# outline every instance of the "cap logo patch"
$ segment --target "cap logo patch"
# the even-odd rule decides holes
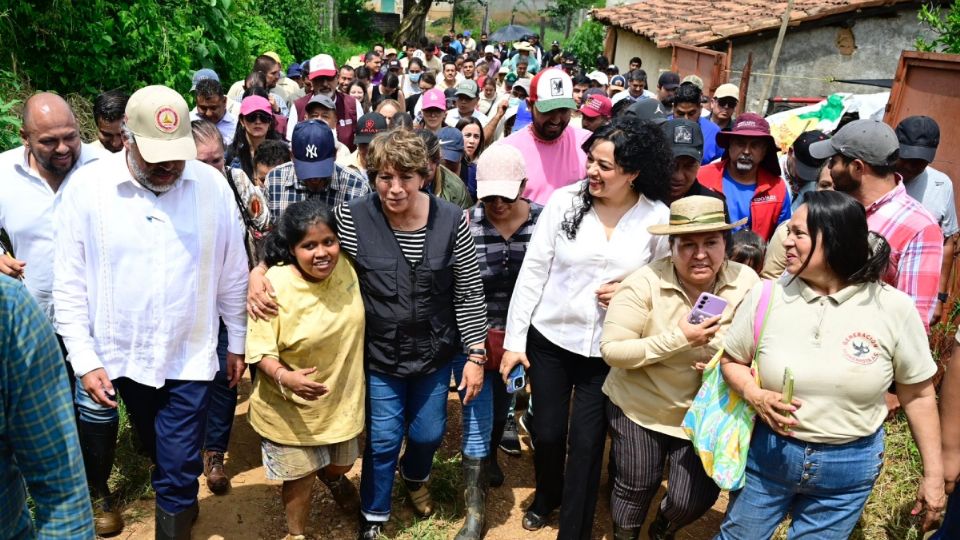
[[[317,146],[313,144],[308,144],[305,149],[305,156],[309,159],[313,159],[317,158],[318,154],[318,150]]]
[[[674,133],[674,143],[679,144],[693,144],[693,137],[691,129],[688,126],[680,125],[676,127]]]
[[[168,106],[158,108],[155,114],[155,124],[157,129],[165,133],[172,133],[176,131],[180,124],[180,119],[178,113],[172,108]]]
[[[367,130],[373,130],[374,128],[374,124],[373,120],[366,120],[364,128]]]
[[[551,96],[563,96],[563,80],[560,78],[551,78],[549,82],[550,82],[550,88]]]

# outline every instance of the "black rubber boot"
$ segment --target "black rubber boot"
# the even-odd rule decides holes
[[[483,460],[463,457],[462,464],[465,488],[464,492],[466,516],[464,523],[454,540],[480,540],[483,535],[485,507],[486,481]]]
[[[118,430],[118,422],[98,423],[77,420],[78,433],[87,480],[94,504],[95,516],[95,533],[102,536],[113,535],[122,531],[124,524],[119,510],[109,490],[108,483],[113,464]]]
[[[674,540],[676,531],[672,526],[668,519],[658,510],[655,520],[652,522],[648,530],[648,535],[650,540]]]
[[[496,421],[493,425],[491,433],[489,454],[485,461],[488,482],[490,487],[499,487],[503,485],[504,481],[504,475],[497,462],[498,447],[502,437],[505,421]]]
[[[190,540],[191,536],[192,527],[197,518],[199,511],[198,503],[195,502],[192,507],[175,514],[171,514],[162,509],[158,503],[155,507],[155,540]]]
[[[641,529],[640,527],[631,528],[621,527],[615,524],[613,525],[614,540],[638,540]]]

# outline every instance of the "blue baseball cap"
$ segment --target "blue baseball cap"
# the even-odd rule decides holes
[[[464,142],[462,134],[458,129],[447,126],[440,129],[437,135],[440,142],[441,152],[442,159],[449,161],[460,161],[463,155],[464,149]]]
[[[218,75],[214,70],[207,68],[203,68],[195,72],[192,79],[192,83],[191,92],[196,90],[197,84],[201,81],[207,79],[213,79],[220,83],[220,79]]]
[[[301,64],[297,63],[292,63],[288,68],[286,74],[288,78],[298,78],[302,76],[302,68]]]
[[[333,132],[327,124],[315,119],[297,123],[294,129],[292,139],[293,161],[296,175],[300,181],[315,178],[327,178],[332,177],[335,169],[336,145]]]

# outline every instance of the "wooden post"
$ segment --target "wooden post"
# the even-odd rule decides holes
[[[763,92],[761,101],[760,110],[765,112],[767,104],[772,88],[778,59],[787,28],[794,3],[794,0],[787,0],[787,5],[782,17],[781,24],[769,64],[767,69],[768,75],[768,79]]]
[[[735,112],[735,116],[739,116],[744,110],[748,91],[752,69],[752,52],[749,52],[747,60],[741,74],[739,89],[739,101]]]

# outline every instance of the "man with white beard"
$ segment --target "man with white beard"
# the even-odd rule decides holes
[[[782,178],[774,141],[767,121],[755,113],[745,113],[738,118],[732,130],[720,132],[716,136],[717,145],[725,150],[721,160],[701,167],[696,179],[702,186],[715,191],[722,191],[726,199],[730,219],[735,221],[745,218],[749,219],[743,228],[749,228],[766,241],[769,241],[778,225],[791,218],[791,203],[790,190]]]
[[[219,318],[226,324],[228,337],[227,370],[231,386],[237,384],[244,370],[244,346],[246,329],[245,298],[248,270],[242,227],[232,192],[217,170],[196,160],[197,150],[192,135],[187,104],[173,89],[152,85],[136,91],[128,100],[123,130],[124,150],[81,168],[66,187],[56,219],[53,294],[57,330],[63,338],[75,373],[91,399],[103,407],[116,408],[119,393],[143,446],[155,465],[151,478],[156,494],[156,539],[187,539],[198,512],[198,478],[203,470],[201,454],[207,406],[213,378],[220,368],[216,353]]]

